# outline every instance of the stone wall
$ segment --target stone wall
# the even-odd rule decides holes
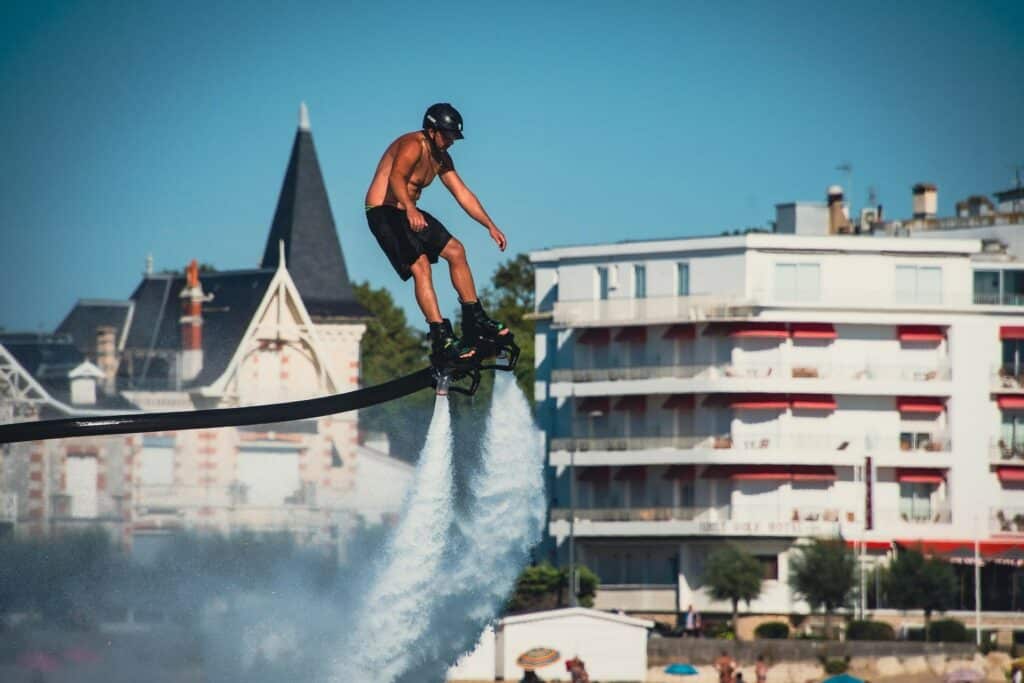
[[[724,650],[742,665],[751,665],[762,655],[772,662],[818,660],[822,657],[833,658],[857,658],[906,657],[940,655],[947,657],[971,659],[975,651],[974,643],[934,643],[891,641],[851,641],[769,640],[737,641],[710,639],[676,638],[650,638],[648,642],[648,666],[664,666],[673,662],[683,661],[696,665],[709,665]]]

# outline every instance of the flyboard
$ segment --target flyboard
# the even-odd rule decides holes
[[[473,357],[453,363],[440,363],[437,358],[431,358],[431,366],[389,382],[349,392],[305,400],[243,407],[171,412],[148,412],[23,422],[0,426],[0,444],[60,438],[239,426],[306,419],[355,410],[394,400],[432,386],[438,395],[446,395],[450,392],[473,395],[480,384],[481,371],[492,370],[513,371],[520,353],[510,333],[499,342],[492,340],[480,340]]]

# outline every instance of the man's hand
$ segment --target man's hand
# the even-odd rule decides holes
[[[414,231],[419,232],[426,228],[427,222],[422,213],[414,206],[410,206],[406,211],[406,213],[410,227]]]
[[[498,246],[500,251],[504,251],[507,246],[507,239],[500,229],[495,227],[489,229],[490,237],[495,241]]]

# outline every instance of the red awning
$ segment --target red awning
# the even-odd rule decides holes
[[[693,480],[695,477],[695,465],[673,465],[668,467],[663,476],[664,479],[687,481]]]
[[[1017,410],[1024,409],[1024,395],[1001,395],[996,398],[999,409],[1006,409]]]
[[[824,481],[834,481],[836,476],[834,468],[830,466],[794,465],[788,466],[758,465],[714,465],[706,468],[703,474],[703,478],[727,478],[735,480]]]
[[[663,339],[678,340],[693,340],[696,336],[696,324],[677,324],[669,327],[663,335]]]
[[[897,329],[897,333],[898,337],[901,342],[938,342],[945,339],[945,330],[942,326],[930,325],[900,325]]]
[[[646,396],[642,395],[632,395],[620,397],[616,402],[614,406],[615,410],[621,410],[635,412],[642,412],[646,410]]]
[[[620,481],[641,481],[646,479],[646,467],[642,466],[624,466],[619,468],[615,476],[615,480]]]
[[[609,343],[610,337],[610,330],[606,328],[588,328],[579,336],[578,343],[586,345],[605,345]]]
[[[835,481],[837,477],[834,467],[830,466],[798,465],[789,467],[791,468],[793,481]]]
[[[833,339],[837,338],[837,334],[833,325],[826,323],[792,323],[790,326],[792,337],[796,339]]]
[[[729,336],[740,338],[767,338],[784,339],[789,337],[789,333],[784,323],[762,323],[753,322],[749,323],[738,323],[732,326],[729,332]]]
[[[793,409],[808,410],[835,410],[838,405],[833,395],[792,395],[791,400]]]
[[[606,482],[610,480],[610,468],[606,466],[598,466],[596,467],[580,467],[577,476],[577,480],[583,482]]]
[[[891,549],[893,544],[892,541],[870,540],[866,541],[859,541],[860,545],[864,546],[865,550],[871,552],[887,551]],[[858,541],[849,539],[845,541],[848,548],[854,548],[858,543]]]
[[[637,343],[642,343],[646,342],[647,335],[647,331],[646,327],[641,327],[636,326],[632,327],[626,327],[619,330],[615,337],[616,342]]]
[[[692,410],[695,406],[695,396],[692,394],[675,394],[668,397],[666,401],[662,404],[662,408],[666,410]]]
[[[1000,340],[1024,340],[1024,326],[1000,326]]]
[[[763,410],[783,410],[789,407],[789,401],[785,395],[771,394],[739,394],[729,397],[729,406],[736,409]]]
[[[897,480],[902,483],[918,483],[941,484],[945,479],[945,470],[929,468],[897,468],[896,473]]]
[[[607,414],[610,409],[610,399],[607,397],[584,397],[577,405],[577,413],[585,413],[583,414],[596,413]]]
[[[898,539],[893,542],[905,548],[917,550],[923,553],[933,555],[945,555],[961,549],[974,550],[974,540],[968,539],[940,540]],[[979,541],[979,551],[983,558],[996,558],[1010,550],[1024,550],[1024,542],[1017,540],[1004,540],[988,539]]]
[[[997,476],[1001,482],[1019,483],[1024,481],[1024,467],[1000,466],[996,466],[996,472]]]
[[[897,397],[897,408],[900,413],[924,413],[937,414],[943,412],[945,405],[945,398],[941,397]]]

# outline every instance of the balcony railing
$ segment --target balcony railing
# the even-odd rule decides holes
[[[947,365],[920,366],[888,364],[848,365],[818,364],[781,365],[737,364],[707,365],[647,365],[627,367],[583,368],[556,369],[552,371],[551,382],[586,382],[669,378],[710,380],[719,379],[828,379],[874,381],[947,381],[951,379],[951,368]]]
[[[1024,294],[1014,293],[979,293],[977,292],[973,294],[973,302],[977,305],[1002,306],[1024,306]]]
[[[821,525],[834,525],[859,522],[860,512],[834,507],[810,506],[783,506],[752,505],[748,506],[687,507],[645,506],[588,508],[575,508],[575,522],[697,522],[707,533],[715,533],[720,531],[781,532],[809,527],[817,528]],[[565,508],[552,508],[550,521],[569,521],[573,511]]]
[[[1010,365],[996,365],[992,370],[991,374],[993,387],[1006,390],[1019,390],[1024,389],[1024,368]]]
[[[937,452],[942,453],[951,451],[951,440],[942,434],[913,434],[911,439],[895,436],[884,436],[845,434],[760,434],[655,436],[651,435],[564,437],[552,438],[551,451],[624,451],[666,449],[692,450],[705,449],[720,451],[844,451],[850,448],[869,451]]]
[[[919,524],[950,524],[952,520],[952,512],[947,502],[929,506],[917,504],[912,507],[902,504],[900,508],[883,508],[876,511],[875,519],[880,524],[898,523]]]
[[[634,325],[640,323],[645,324],[716,319],[735,316],[743,312],[751,304],[735,296],[694,295],[682,297],[665,297],[610,299],[606,300],[561,300],[554,303],[553,318],[556,324],[570,326],[592,323],[613,324],[617,322]]]
[[[990,462],[1012,462],[1024,463],[1024,442],[1016,442],[1011,440],[997,439],[992,442],[990,446]]]
[[[989,528],[992,533],[1017,533],[1024,534],[1024,508],[1016,507],[998,507],[994,508],[990,508],[989,521]]]

